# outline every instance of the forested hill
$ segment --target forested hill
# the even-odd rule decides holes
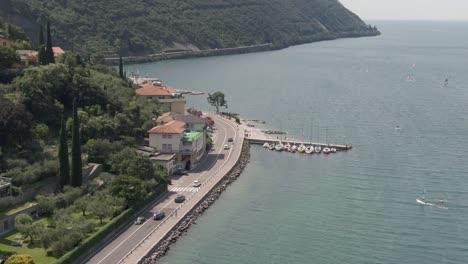
[[[44,24],[50,20],[54,37],[54,43],[68,49],[74,47],[78,50],[109,55],[120,53],[127,55],[145,54],[162,51],[182,49],[211,49],[270,43],[279,47],[325,39],[331,39],[339,37],[375,35],[379,32],[367,26],[359,17],[348,10],[337,0],[130,0],[1,0],[0,5],[0,12],[5,22],[9,20],[23,27],[33,41],[37,41],[38,23]]]

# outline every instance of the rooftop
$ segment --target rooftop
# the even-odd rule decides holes
[[[61,47],[52,47],[52,49],[55,57],[56,56],[66,53],[65,52]]]
[[[204,132],[198,132],[192,131],[194,132],[189,132],[185,133],[182,139],[184,141],[192,141],[197,139],[204,134],[202,133]]]
[[[172,112],[168,112],[159,116],[156,121],[158,123],[164,123],[176,120],[182,121],[188,124],[206,124],[206,119],[196,116],[197,115],[185,114],[185,115]]]
[[[158,86],[151,83],[146,83],[141,86],[141,88],[137,89],[136,88],[136,93],[143,96],[172,96],[176,93],[176,89],[168,86],[162,85],[163,86]]]
[[[150,158],[150,160],[161,161],[168,161],[173,160],[176,156],[176,154],[160,154],[156,156]]]
[[[186,123],[181,121],[175,120],[168,123],[161,125],[155,127],[148,131],[148,133],[153,134],[179,134],[185,131],[185,127]]]

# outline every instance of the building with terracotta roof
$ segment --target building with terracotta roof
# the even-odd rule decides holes
[[[0,35],[0,46],[4,47],[8,47],[13,48],[14,46],[14,41],[3,35]]]
[[[206,128],[207,124],[207,120],[204,118],[195,115],[189,114],[180,114],[172,112],[168,112],[159,116],[156,120],[156,124],[159,125],[167,123],[174,120],[184,121],[187,125],[186,124],[187,129],[197,131],[204,131]]]
[[[145,83],[139,88],[135,91],[138,95],[146,97],[149,100],[156,100],[163,105],[163,111],[173,112],[181,114],[185,114],[185,107],[186,101],[184,97],[179,93],[178,94],[175,88],[163,85],[159,82],[160,83]]]
[[[54,56],[55,57],[56,57],[65,53],[65,51],[60,47],[52,47],[53,52]]]
[[[204,128],[197,131],[189,124],[180,120],[174,120],[170,113],[159,118],[166,119],[166,121],[162,121],[155,127],[148,131],[149,137],[149,146],[155,149],[156,152],[170,154],[177,154],[177,162],[187,169],[197,165],[205,153],[206,149],[206,137]]]

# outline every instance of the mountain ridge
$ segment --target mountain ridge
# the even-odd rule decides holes
[[[50,20],[54,37],[54,43],[63,47],[89,53],[99,53],[104,56],[127,55],[145,55],[175,49],[197,50],[202,49],[218,49],[272,43],[276,48],[333,38],[356,36],[369,36],[381,34],[376,29],[367,25],[355,14],[348,10],[338,0],[133,0],[130,4],[123,0],[5,0],[0,6],[0,14],[5,20],[9,20],[23,27],[32,41],[36,41],[39,24],[44,24]]]

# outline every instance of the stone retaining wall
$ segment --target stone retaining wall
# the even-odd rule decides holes
[[[145,258],[139,263],[148,264],[155,264],[158,259],[166,255],[169,250],[171,245],[177,241],[180,237],[186,233],[190,226],[196,222],[196,221],[203,213],[207,209],[219,198],[224,190],[239,177],[249,162],[250,160],[250,144],[245,140],[244,143],[240,159],[230,172],[219,182],[217,186],[213,188],[207,196],[177,225],[174,228],[164,239],[159,242],[146,258]]]

